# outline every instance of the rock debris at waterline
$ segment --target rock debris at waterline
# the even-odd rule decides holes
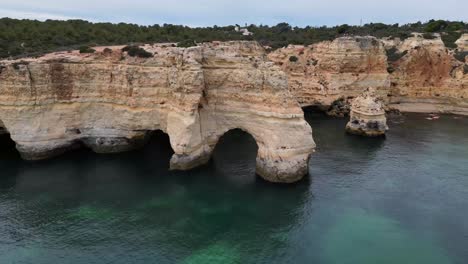
[[[425,39],[422,34],[416,34],[402,41],[398,38],[388,38],[380,39],[369,36],[353,36],[339,37],[332,41],[325,41],[308,46],[292,45],[278,49],[268,54],[268,58],[273,61],[288,74],[288,89],[303,107],[312,106],[321,106],[324,110],[342,97],[344,102],[358,96],[368,87],[374,87],[378,96],[382,98],[389,108],[399,110],[403,112],[446,113],[468,115],[468,34],[464,34],[457,42],[458,49],[448,49],[438,34],[432,39]],[[294,56],[295,60],[289,60]]]
[[[384,106],[381,99],[377,97],[374,88],[368,88],[365,92],[353,100],[351,104],[350,119],[346,126],[346,131],[351,134],[373,137],[378,136],[383,136],[388,129]]]

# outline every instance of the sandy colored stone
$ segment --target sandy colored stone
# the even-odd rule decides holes
[[[454,52],[447,49],[442,41],[439,37],[431,40],[425,39],[421,36],[416,36],[407,39],[395,48],[407,54],[393,64],[394,72],[390,75],[391,85],[388,101],[390,107],[406,112],[433,112],[450,113],[468,115],[468,75],[463,68],[468,66],[454,58]]]
[[[403,41],[397,38],[378,39],[371,37],[341,37],[331,41],[327,41],[305,47],[293,45],[272,52],[267,56],[278,65],[288,74],[289,82],[289,89],[302,106],[318,106],[332,115],[345,116],[346,112],[338,111],[332,106],[338,104],[340,109],[348,109],[340,101],[346,102],[362,93],[368,87],[375,87],[377,95],[387,103],[388,107],[405,112],[436,112],[468,115],[468,64],[455,59],[454,55],[455,51],[447,49],[437,33],[434,39],[425,39],[421,33],[414,33],[414,36]],[[388,61],[387,52],[393,49],[402,54],[401,58],[395,61]],[[467,33],[457,41],[458,51],[466,50]],[[289,59],[294,56],[298,61]]]
[[[143,59],[129,56],[121,51],[121,47],[109,47],[113,52],[104,52],[104,47],[96,48],[97,52],[93,54],[80,54],[76,51],[54,53],[35,59],[30,58],[23,61],[2,61],[3,68],[0,74],[0,119],[25,159],[40,159],[57,155],[80,144],[84,144],[95,151],[104,153],[125,151],[143,145],[150,131],[161,130],[169,135],[171,145],[175,153],[171,159],[171,168],[185,170],[207,162],[220,137],[229,130],[239,128],[251,134],[258,144],[257,173],[265,179],[274,182],[295,182],[308,173],[308,160],[315,146],[312,136],[312,130],[305,120],[300,106],[288,90],[287,76],[280,68],[267,61],[264,49],[255,42],[217,42],[189,48],[178,48],[171,45],[145,45],[145,49],[155,55],[151,58]]]
[[[372,37],[341,37],[331,41],[327,41],[305,47],[291,45],[285,48],[279,49],[269,54],[268,57],[277,64],[288,74],[289,82],[289,89],[302,106],[317,105],[329,106],[335,101],[342,98],[356,97],[368,87],[375,87],[382,94],[386,94],[390,86],[385,50],[383,43]],[[293,56],[299,59],[295,62],[289,60]]]
[[[462,35],[455,43],[460,51],[468,51],[468,33],[464,33],[466,34],[462,34]]]
[[[368,88],[359,96],[354,99],[351,104],[350,120],[346,126],[346,130],[348,133],[372,137],[384,135],[388,127],[386,122],[385,109],[382,100],[377,96],[374,88]]]

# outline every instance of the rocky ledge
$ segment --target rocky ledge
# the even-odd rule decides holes
[[[39,58],[32,58],[19,61],[0,61],[0,131],[7,131],[24,158],[32,160],[48,158],[83,144],[96,152],[104,153],[125,151],[142,145],[152,131],[161,130],[169,135],[174,154],[170,162],[171,169],[187,170],[207,162],[219,138],[227,131],[238,128],[252,134],[258,146],[257,173],[266,180],[274,182],[295,182],[308,173],[308,160],[315,147],[310,126],[305,121],[300,106],[288,90],[287,75],[272,62],[267,61],[264,49],[255,42],[228,42],[224,43],[211,43],[189,48],[179,48],[168,45],[147,45],[142,47],[153,56],[149,58],[131,57],[119,47],[99,47],[94,54],[81,54],[76,51],[49,54]]]
[[[384,135],[388,128],[386,120],[384,105],[383,106],[382,100],[377,97],[374,88],[368,88],[364,93],[354,99],[351,104],[350,119],[346,126],[346,130],[348,133],[372,137]]]
[[[288,74],[289,82],[289,89],[302,106],[318,106],[332,115],[344,116],[348,114],[349,108],[344,104],[360,94],[368,87],[374,87],[378,96],[383,98],[389,107],[405,112],[438,112],[468,115],[468,34],[464,34],[455,43],[459,46],[455,49],[447,48],[438,33],[431,36],[416,33],[403,41],[397,38],[385,39],[379,39],[369,36],[348,36],[307,46],[292,45],[282,48],[270,53],[268,57],[284,70]]]

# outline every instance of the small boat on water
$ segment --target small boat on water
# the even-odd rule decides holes
[[[440,119],[440,116],[436,114],[429,114],[429,117],[426,117],[427,120],[436,120]]]

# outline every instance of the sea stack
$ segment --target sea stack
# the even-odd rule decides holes
[[[367,88],[361,95],[354,99],[351,105],[350,120],[346,126],[346,131],[349,133],[359,135],[372,137],[383,136],[388,129],[383,102],[377,96],[374,88]]]

